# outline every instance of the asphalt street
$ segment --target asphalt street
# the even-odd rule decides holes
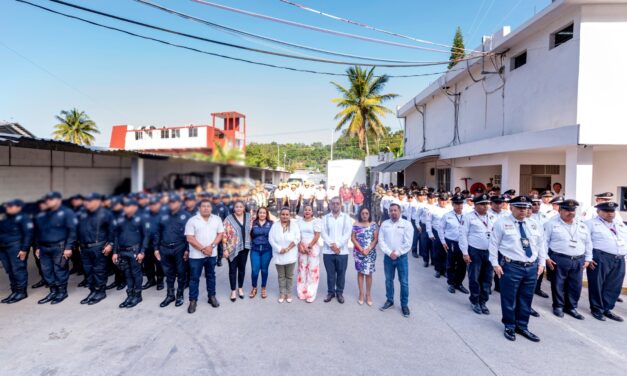
[[[248,375],[414,375],[418,374],[481,375],[627,375],[627,323],[597,321],[590,315],[586,292],[582,297],[580,310],[587,318],[583,321],[552,316],[550,299],[534,298],[534,306],[542,317],[532,318],[530,329],[542,338],[540,344],[533,343],[519,336],[515,343],[503,338],[498,293],[493,293],[489,305],[492,315],[477,315],[471,311],[467,295],[447,293],[445,280],[433,278],[433,269],[424,268],[421,261],[410,257],[410,319],[401,316],[397,293],[396,307],[382,313],[377,309],[385,300],[383,258],[379,255],[373,285],[374,307],[357,304],[356,273],[351,258],[347,275],[346,304],[322,302],[326,291],[326,281],[323,267],[317,301],[310,304],[301,301],[279,304],[277,275],[273,263],[269,280],[269,298],[249,300],[250,279],[247,273],[245,300],[229,301],[228,266],[217,268],[217,290],[221,306],[215,309],[207,305],[205,287],[201,284],[201,300],[196,314],[188,314],[185,306],[159,308],[166,292],[153,289],[144,292],[144,302],[132,309],[118,309],[118,304],[126,297],[123,291],[110,292],[108,298],[94,306],[79,305],[89,290],[76,287],[81,277],[71,276],[70,297],[60,305],[38,305],[37,301],[47,293],[45,289],[29,290],[29,298],[15,305],[0,304],[0,362],[3,375],[167,375],[191,374]],[[2,296],[8,295],[6,276],[2,273],[0,282]],[[619,303],[615,312],[627,318],[627,304]],[[35,270],[30,271],[30,284],[36,281]]]

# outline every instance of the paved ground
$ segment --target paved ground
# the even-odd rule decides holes
[[[38,306],[36,302],[46,293],[43,289],[31,290],[28,300],[12,305],[0,305],[0,362],[3,375],[162,375],[190,374],[305,375],[392,375],[440,374],[489,375],[561,374],[576,375],[627,375],[627,323],[600,322],[590,317],[586,295],[582,299],[582,312],[587,317],[583,323],[569,317],[559,319],[550,314],[550,300],[538,298],[533,305],[542,315],[540,319],[532,318],[530,328],[543,339],[538,345],[519,337],[514,344],[504,339],[500,322],[499,295],[495,294],[488,305],[494,314],[478,316],[470,311],[467,295],[447,293],[444,279],[436,280],[432,275],[432,269],[423,269],[420,260],[410,258],[410,298],[411,318],[402,318],[399,307],[387,312],[357,304],[356,273],[350,263],[345,305],[322,302],[326,283],[320,285],[318,300],[311,305],[297,300],[291,304],[277,304],[277,273],[272,264],[268,299],[240,300],[232,304],[228,299],[227,267],[218,268],[218,288],[221,307],[214,310],[203,300],[194,316],[186,313],[186,306],[158,308],[165,294],[152,289],[144,293],[144,302],[130,310],[116,308],[124,296],[123,292],[112,292],[106,300],[95,306],[83,306],[78,303],[88,292],[72,286],[69,297],[63,304]],[[374,300],[377,307],[384,302],[384,275],[380,256],[374,284]],[[619,304],[616,312],[627,318],[627,304]],[[1,293],[7,295],[4,274],[0,279]],[[75,287],[79,277],[73,276],[70,283]],[[247,277],[245,290],[248,294],[250,282]]]

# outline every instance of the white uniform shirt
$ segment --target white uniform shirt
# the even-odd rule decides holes
[[[396,251],[397,255],[400,256],[407,253],[411,250],[414,230],[412,224],[408,221],[400,217],[395,223],[390,219],[386,220],[382,223],[379,231],[378,246],[382,252],[389,256],[391,255],[392,251]]]
[[[184,234],[194,236],[197,241],[203,246],[207,246],[213,243],[219,233],[224,233],[223,223],[219,216],[211,214],[206,222],[199,213],[189,219],[186,224]],[[200,259],[208,257],[190,244],[189,247],[189,258],[194,259]],[[212,249],[211,257],[217,257],[217,246]]]
[[[430,209],[428,218],[425,224],[426,226],[427,233],[430,238],[434,238],[434,230],[437,231],[441,239],[442,235],[440,232],[440,222],[442,218],[448,211],[453,210],[448,206],[443,208],[437,205]]]
[[[442,245],[446,243],[445,239],[448,239],[452,241],[459,241],[460,229],[463,219],[463,214],[457,214],[453,209],[444,215],[440,221],[440,225],[439,226],[440,230],[439,234]]]
[[[386,196],[383,196],[380,202],[380,206],[382,213],[384,210],[388,210],[391,203],[394,202],[395,198],[392,196],[384,195]]]
[[[540,212],[545,214],[553,209],[553,205],[551,204],[549,204],[541,203],[540,208]]]
[[[316,189],[314,195],[316,200],[321,201],[325,200],[325,199],[327,196],[326,190],[323,188],[321,189]]]
[[[541,212],[536,212],[538,213],[532,213],[529,217],[542,225],[544,225],[550,218],[547,217],[546,214],[545,214]]]
[[[339,189],[337,188],[334,189],[330,188],[327,191],[327,198],[328,198],[330,202],[330,200],[336,197],[339,197]]]
[[[287,195],[288,199],[288,200],[293,201],[298,200],[300,197],[301,193],[299,189],[298,188],[294,190],[290,190]]]
[[[474,206],[466,203],[464,203],[462,210],[462,214],[472,213],[474,210]]]
[[[496,217],[487,214],[481,216],[475,211],[464,215],[460,229],[459,247],[464,255],[468,255],[468,246],[481,250],[488,250],[489,246],[490,236],[493,226],[496,221]]]
[[[340,254],[345,255],[349,254],[348,245],[348,241],[350,240],[352,233],[352,223],[350,217],[345,213],[340,212],[337,218],[331,213],[326,214],[322,219],[322,230],[321,235],[324,241],[323,254],[335,254],[330,247],[334,242],[340,249]]]
[[[571,224],[566,223],[558,216],[551,219],[544,224],[544,233],[546,248],[551,251],[569,256],[578,256],[585,255],[585,261],[592,261],[592,245],[590,232],[585,224],[581,221],[575,218]]]
[[[491,208],[488,209],[488,214],[492,216],[497,219],[508,216],[512,213],[510,213],[502,209],[501,210],[499,213],[496,212]]]
[[[411,203],[407,200],[406,199],[404,200],[400,200],[401,214],[405,219],[410,219],[411,214],[410,210],[411,206],[410,208]]]
[[[437,206],[437,205],[426,203],[424,203],[420,210],[419,218],[419,222],[426,225],[429,216],[432,209]]]
[[[523,219],[523,224],[527,238],[530,244],[532,255],[528,258],[523,248],[521,240],[521,235],[518,222],[513,215],[511,215],[497,220],[493,227],[489,242],[490,261],[493,266],[499,266],[498,257],[499,252],[505,257],[515,261],[526,262],[532,262],[537,259],[540,265],[544,266],[547,258],[543,237],[543,231],[542,226],[535,221],[529,218]]]
[[[269,234],[269,241],[272,247],[274,263],[278,265],[285,265],[295,263],[298,258],[298,248],[297,246],[300,241],[300,230],[298,225],[291,219],[289,230],[287,231],[283,231],[283,227],[280,221],[274,222]],[[286,253],[280,254],[280,250],[288,247],[290,243],[294,243],[294,247]]]
[[[310,200],[314,197],[315,192],[314,188],[310,187],[305,187],[302,189],[302,193],[303,199]]]
[[[598,217],[597,217],[586,222],[585,222],[590,231],[593,248],[608,253],[616,255],[627,255],[627,228],[620,219],[615,219],[613,223],[609,223]],[[610,229],[614,229],[615,233]]]

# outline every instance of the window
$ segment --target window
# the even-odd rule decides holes
[[[572,39],[574,35],[574,25],[573,23],[556,32],[551,34],[550,41],[550,50],[557,47]]]
[[[450,191],[450,187],[451,169],[449,168],[445,168],[443,169],[437,169],[437,178],[438,188],[439,190]]]
[[[172,129],[171,134],[171,138],[180,138],[180,129]]]
[[[169,138],[169,130],[167,129],[161,129],[161,137],[162,139],[167,138]]]
[[[198,128],[190,127],[188,130],[188,137],[198,137]]]
[[[135,140],[139,140],[143,138],[143,133],[142,131],[138,131],[136,132],[135,133]]]
[[[527,51],[524,51],[511,59],[510,70],[514,70],[526,64],[527,60]]]

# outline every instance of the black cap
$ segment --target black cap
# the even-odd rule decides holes
[[[60,193],[56,191],[51,191],[53,192],[48,192],[44,197],[45,200],[50,199],[61,199],[62,197],[61,193]]]
[[[532,201],[530,197],[524,195],[520,195],[513,198],[508,203],[512,206],[522,208],[527,208],[531,207],[531,203]]]
[[[597,208],[599,210],[609,212],[614,212],[618,208],[618,204],[614,202],[606,202],[598,204],[594,207]]]
[[[188,200],[195,200],[196,198],[194,194],[192,193],[187,193],[186,195],[185,193],[185,198],[183,198],[187,201]]]
[[[499,204],[504,202],[504,198],[503,197],[498,195],[495,195],[490,198],[490,201],[493,203]],[[511,203],[511,200],[510,201]]]
[[[542,197],[552,197],[554,196],[552,192],[548,190],[542,193]]]
[[[612,199],[614,196],[614,194],[610,192],[602,192],[604,193],[600,193],[593,195],[597,198],[604,199]]]
[[[542,201],[540,196],[538,194],[534,194],[530,196],[531,200],[534,202],[540,202]]]
[[[516,190],[512,189],[510,189],[503,193],[504,195],[515,196],[516,194]]]
[[[442,201],[446,201],[450,198],[448,193],[444,192],[443,192],[439,194],[438,198]]]
[[[460,194],[457,194],[452,197],[452,203],[455,204],[463,204],[465,201],[464,196]]]
[[[160,203],[160,199],[159,198],[155,196],[156,197],[151,197],[149,200],[148,204],[151,205],[158,204]]]
[[[85,198],[80,194],[77,194],[72,196],[71,195],[70,200],[78,199],[82,199],[81,200]]]
[[[579,204],[576,200],[572,199],[567,199],[562,201],[559,206],[561,210],[562,209],[570,211],[575,211],[579,205]]]
[[[124,206],[138,206],[138,202],[136,200],[132,199],[126,199],[128,200],[124,200],[123,203]]]
[[[102,200],[103,198],[104,197],[100,194],[95,192],[92,192],[84,197],[84,200],[87,201],[98,200]]]
[[[564,197],[562,196],[555,196],[550,202],[551,204],[555,204],[558,205],[562,204],[563,201],[564,203]]]
[[[485,204],[490,202],[491,201],[489,196],[486,194],[482,193],[473,197],[473,203],[478,204]]]
[[[3,204],[6,206],[15,206],[22,207],[24,206],[24,202],[20,199],[14,199],[9,201],[8,201]]]

